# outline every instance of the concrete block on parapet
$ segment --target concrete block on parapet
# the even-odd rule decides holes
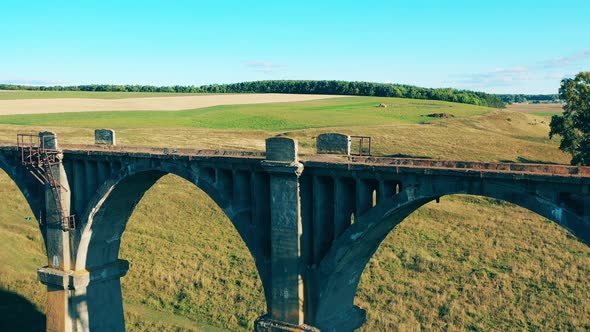
[[[318,154],[333,154],[350,155],[351,141],[350,136],[342,134],[336,133],[325,133],[319,135],[316,139],[316,149]]]
[[[112,146],[116,145],[116,138],[115,131],[111,129],[96,129],[95,132],[95,144],[100,145],[108,145]]]
[[[47,131],[42,131],[44,132],[39,132],[39,137],[41,146],[45,149],[56,150],[58,150],[57,134],[53,132]]]
[[[298,140],[282,136],[275,136],[277,137],[266,138],[266,160],[270,161],[287,162],[291,163],[298,162]]]

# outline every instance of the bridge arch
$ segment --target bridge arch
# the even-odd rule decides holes
[[[232,180],[228,180],[229,170],[217,169],[205,166],[201,167],[194,164],[190,166],[172,161],[168,162],[142,161],[126,165],[102,184],[88,204],[83,216],[76,253],[75,264],[75,270],[90,270],[99,269],[104,266],[117,264],[121,242],[128,220],[145,193],[164,176],[170,174],[177,176],[189,182],[204,192],[223,212],[231,222],[248,248],[257,268],[259,277],[262,282],[265,298],[268,299],[268,295],[266,260],[255,246],[259,245],[249,232],[248,223],[244,219],[249,208],[232,199],[236,195],[227,188],[232,187]],[[114,294],[120,293],[120,285],[116,285],[119,290],[109,291]],[[88,303],[88,312],[93,310]],[[95,323],[87,322],[90,326]]]
[[[360,325],[364,321],[365,311],[353,305],[361,275],[366,266],[388,234],[407,217],[424,205],[446,195],[464,194],[497,199],[517,205],[555,222],[573,233],[583,243],[590,246],[590,224],[585,223],[571,208],[555,199],[555,192],[533,191],[522,188],[510,187],[500,181],[466,181],[450,182],[446,180],[436,180],[425,185],[410,187],[396,195],[384,200],[357,218],[354,223],[340,236],[335,241],[319,265],[314,277],[320,291],[314,313],[314,322],[318,328],[332,327],[334,323],[348,316],[347,322],[355,321]]]
[[[20,160],[17,160],[16,156],[9,157],[7,154],[0,153],[0,168],[16,185],[24,197],[28,205],[36,218],[44,218],[45,209],[44,208],[44,187],[33,178],[26,169],[19,164]],[[39,229],[43,237],[44,247],[46,242],[46,233],[44,228],[39,223]]]
[[[3,243],[0,253],[0,273],[2,277],[0,281],[0,314],[3,328],[7,330],[45,330],[45,313],[43,309],[47,296],[44,290],[44,286],[37,281],[35,261],[43,263],[47,261],[44,233],[37,220],[39,211],[33,211],[31,205],[31,196],[26,197],[23,189],[22,182],[18,183],[18,177],[12,176],[6,167],[6,161],[0,151],[0,229],[0,238]],[[35,216],[30,220],[24,220],[28,216]],[[23,321],[22,317],[28,317]]]

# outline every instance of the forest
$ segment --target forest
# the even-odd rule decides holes
[[[467,90],[459,90],[451,88],[427,88],[408,85],[383,83],[338,81],[334,80],[267,80],[225,84],[214,84],[198,86],[186,86],[114,85],[95,84],[89,85],[63,86],[32,86],[5,84],[0,84],[0,90],[26,90],[49,91],[82,91],[113,92],[155,92],[178,93],[275,93],[308,94],[346,95],[365,96],[390,97],[437,100],[500,108],[504,108],[506,104],[500,96],[486,93]]]
[[[557,103],[561,102],[558,94],[535,95],[519,94],[501,94],[497,95],[502,99],[502,101],[508,104],[517,103]]]

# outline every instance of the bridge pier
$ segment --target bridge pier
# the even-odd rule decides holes
[[[52,175],[47,178],[55,183],[45,183],[45,204],[44,215],[40,216],[46,228],[46,246],[48,261],[47,268],[53,270],[57,273],[63,273],[70,270],[71,264],[69,233],[62,230],[63,216],[70,216],[70,208],[69,183],[62,163],[63,155],[59,149],[56,133],[50,132],[39,132],[40,144],[44,149],[58,151],[56,157],[57,163],[48,166],[48,170]],[[73,332],[69,314],[69,290],[48,282],[47,287],[48,292],[47,299],[47,331]]]
[[[269,307],[269,314],[258,319],[255,325],[256,332],[307,331],[318,331],[314,328],[304,325],[304,282],[303,277],[305,269],[302,258],[302,249],[301,240],[302,232],[300,187],[299,178],[304,166],[298,161],[297,152],[298,148],[296,140],[283,137],[274,137],[266,140],[266,160],[261,163],[270,175],[271,215],[271,280],[272,290]]]
[[[48,287],[47,331],[125,331],[125,326],[123,312],[120,278],[125,275],[129,267],[128,261],[119,260],[113,264],[92,270],[70,271],[64,271],[48,267],[38,269],[38,279]],[[67,312],[61,309],[67,307]]]

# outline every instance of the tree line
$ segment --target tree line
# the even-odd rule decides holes
[[[268,80],[225,84],[214,84],[198,86],[180,86],[122,85],[106,85],[100,84],[69,86],[30,86],[6,84],[0,84],[0,90],[67,91],[134,92],[198,93],[272,93],[345,95],[391,97],[438,100],[499,108],[505,107],[505,102],[497,95],[467,90],[461,90],[449,88],[427,88],[408,85],[396,84],[326,80]]]
[[[560,103],[561,101],[559,94],[536,95],[518,94],[501,94],[497,95],[502,99],[502,101],[509,104],[516,103]]]

